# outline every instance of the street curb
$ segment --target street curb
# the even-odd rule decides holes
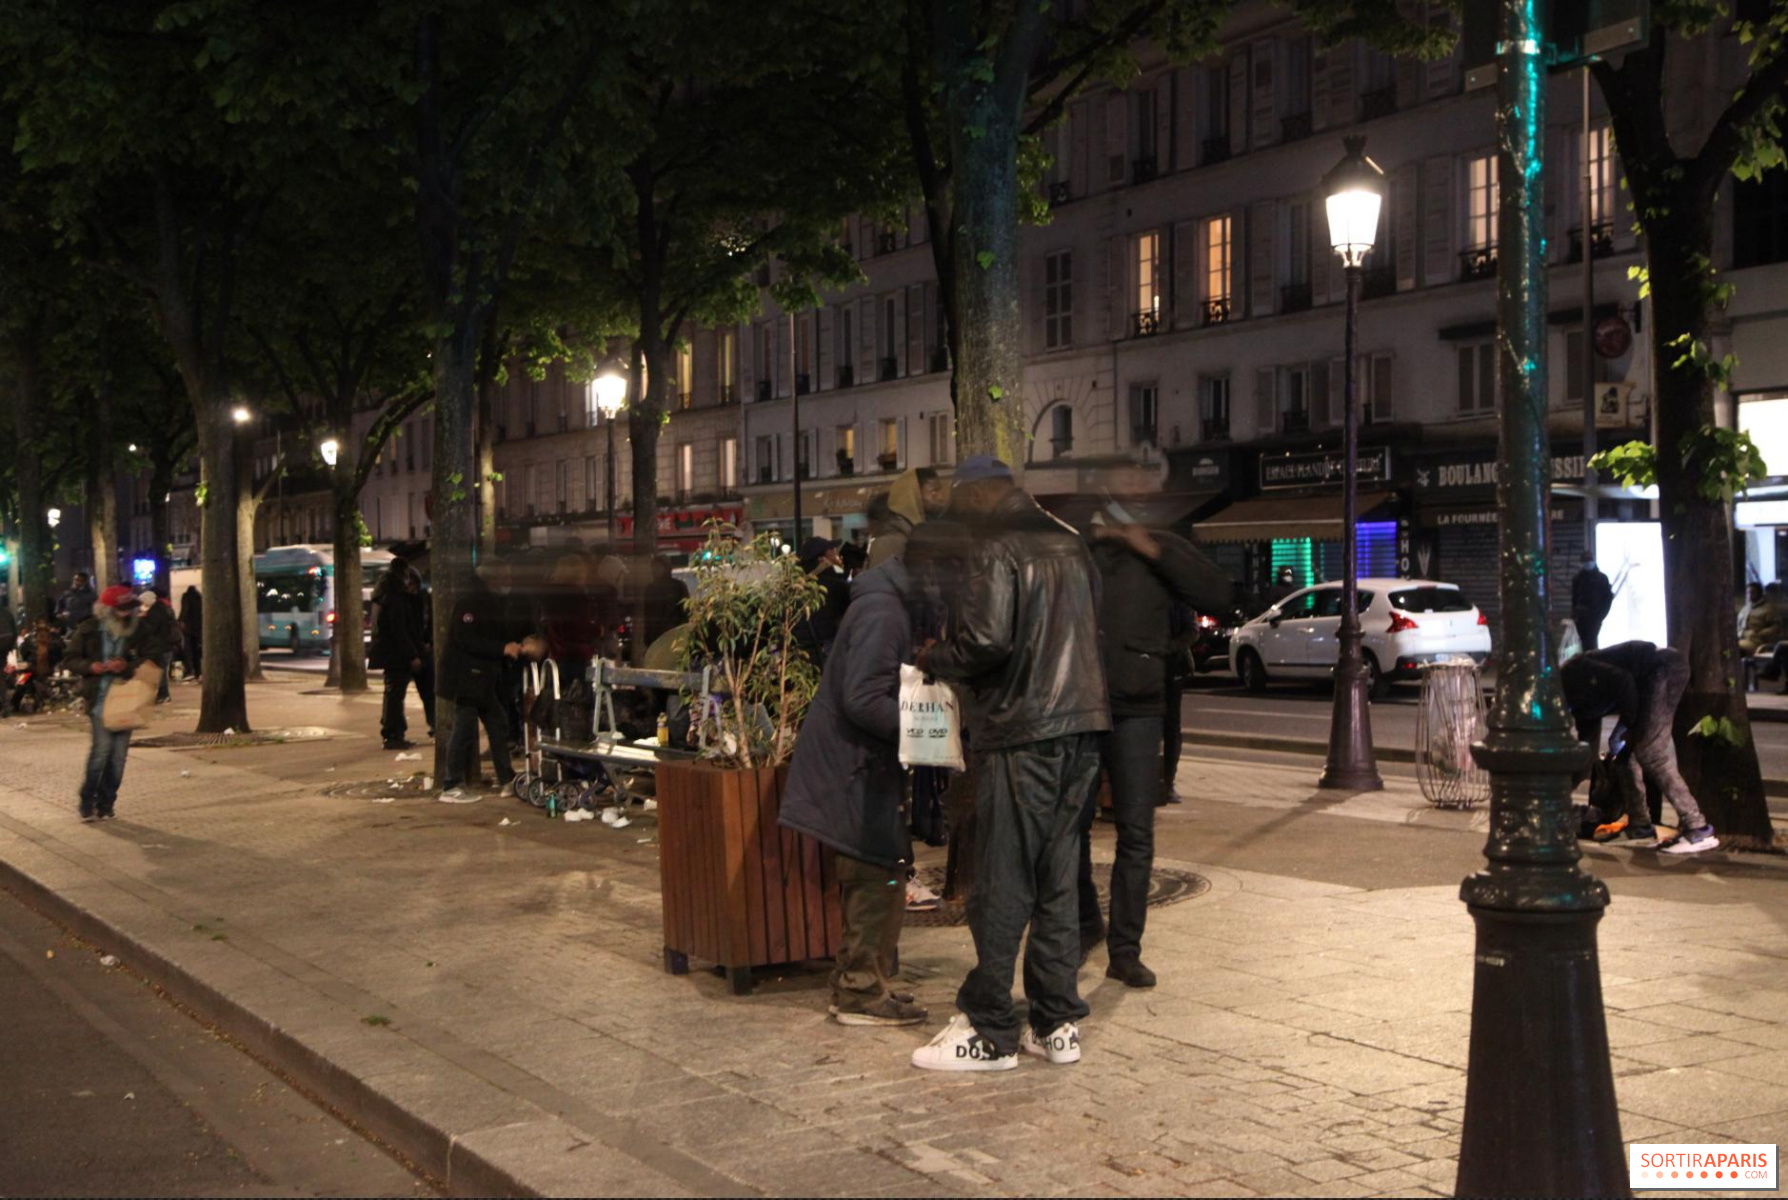
[[[177,1003],[201,1015],[292,1082],[445,1183],[449,1194],[471,1196],[535,1196],[544,1195],[501,1165],[469,1148],[458,1136],[398,1104],[271,1021],[264,1019],[164,956],[146,942],[124,932],[7,861],[0,858],[0,885],[89,943],[124,958]]]
[[[1193,745],[1297,754],[1319,757],[1327,756],[1328,744],[1321,740],[1248,734],[1215,733],[1208,731],[1182,728],[1185,744]],[[1379,761],[1407,764],[1416,762],[1413,749],[1377,746],[1373,752]],[[1764,779],[1765,796],[1779,798],[1788,797],[1788,780]],[[1784,714],[1784,723],[1788,723],[1788,714]]]

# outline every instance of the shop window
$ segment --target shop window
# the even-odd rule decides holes
[[[1310,538],[1293,538],[1289,539],[1274,539],[1269,546],[1269,579],[1276,581],[1282,568],[1291,567],[1293,574],[1293,583],[1301,588],[1316,582],[1314,544]]]
[[[1738,424],[1741,431],[1749,435],[1763,456],[1769,475],[1788,475],[1788,394],[1741,395],[1738,407]]]

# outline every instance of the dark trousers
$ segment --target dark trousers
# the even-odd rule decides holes
[[[1578,632],[1584,651],[1598,650],[1599,632],[1605,618],[1590,610],[1575,608],[1572,612],[1572,618]]]
[[[131,730],[109,731],[103,724],[103,699],[90,716],[92,739],[83,782],[79,793],[82,811],[91,809],[101,814],[112,813],[120,789],[131,736]]]
[[[911,772],[912,804],[910,818],[910,832],[932,846],[943,845],[946,839],[946,822],[943,799],[949,783],[950,774],[945,768],[915,767]]]
[[[1108,944],[1111,960],[1139,958],[1153,858],[1154,820],[1159,775],[1160,727],[1156,717],[1114,717],[1112,731],[1103,738],[1102,762],[1110,783],[1117,834],[1116,857],[1112,874]],[[1091,861],[1091,828],[1096,798],[1089,803],[1081,824],[1078,891],[1080,929],[1083,942],[1097,941],[1102,925]]]
[[[509,748],[509,729],[500,698],[489,693],[470,699],[461,696],[456,702],[453,727],[449,744],[447,769],[453,777],[443,781],[444,788],[452,788],[463,782],[459,775],[477,752],[477,726],[482,722],[490,745],[492,764],[498,785],[506,786],[514,774]]]
[[[384,668],[384,690],[381,723],[381,737],[386,742],[402,740],[407,732],[407,718],[405,714],[405,703],[409,686],[414,683],[421,700],[428,728],[432,737],[435,724],[435,699],[434,676],[432,663],[425,657],[420,670],[412,671],[407,662],[391,665]]]
[[[1161,720],[1163,751],[1161,775],[1161,792],[1164,797],[1174,792],[1183,745],[1183,705],[1184,685],[1179,671],[1170,662],[1164,693],[1164,709]]]
[[[1022,1025],[1010,993],[1020,942],[1025,942],[1023,982],[1032,1028],[1045,1034],[1064,1022],[1082,1020],[1090,1010],[1078,994],[1079,943],[1075,880],[1081,818],[1100,777],[1097,734],[1076,734],[1008,748],[978,751],[975,809],[975,883],[966,909],[978,960],[957,994],[957,1006],[1002,1056],[1017,1053]]]
[[[183,654],[188,679],[197,679],[202,673],[202,633],[198,631],[185,631],[182,637]]]
[[[835,858],[842,910],[842,941],[830,982],[833,1001],[840,1009],[862,1009],[887,997],[904,916],[906,889],[905,872],[837,854]]]
[[[522,718],[521,703],[524,689],[525,673],[523,666],[517,660],[505,658],[502,665],[500,702],[507,722],[507,733],[519,735],[522,728]]]

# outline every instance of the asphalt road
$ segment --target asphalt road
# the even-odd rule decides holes
[[[0,1150],[0,1196],[70,1195],[415,1196],[436,1194],[425,1181],[170,1003],[122,964],[116,967],[5,892],[0,891]]]
[[[1199,686],[1187,692],[1183,710],[1183,728],[1194,734],[1242,739],[1295,739],[1320,742],[1328,737],[1332,700],[1329,688],[1298,684],[1274,685],[1262,694],[1250,694],[1226,675],[1213,675],[1200,678]],[[1390,697],[1370,704],[1374,747],[1409,752],[1414,748],[1419,703],[1419,688],[1395,686]],[[1788,781],[1788,724],[1757,721],[1752,723],[1765,779]],[[1788,808],[1788,800],[1773,800],[1772,807]]]

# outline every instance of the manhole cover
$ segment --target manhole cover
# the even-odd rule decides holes
[[[336,732],[322,727],[291,727],[280,729],[271,729],[242,733],[202,733],[186,732],[170,733],[135,739],[132,744],[135,748],[197,749],[212,748],[227,748],[326,739]]]
[[[1180,868],[1158,865],[1151,872],[1147,903],[1149,907],[1166,906],[1194,898],[1207,892],[1212,887],[1208,879],[1194,872]],[[903,923],[913,926],[955,926],[967,923],[965,902],[945,900],[935,911],[921,913],[907,912]],[[1093,874],[1102,912],[1109,913],[1112,863],[1094,861]],[[944,889],[945,868],[939,866],[918,868],[918,879],[941,895]]]

